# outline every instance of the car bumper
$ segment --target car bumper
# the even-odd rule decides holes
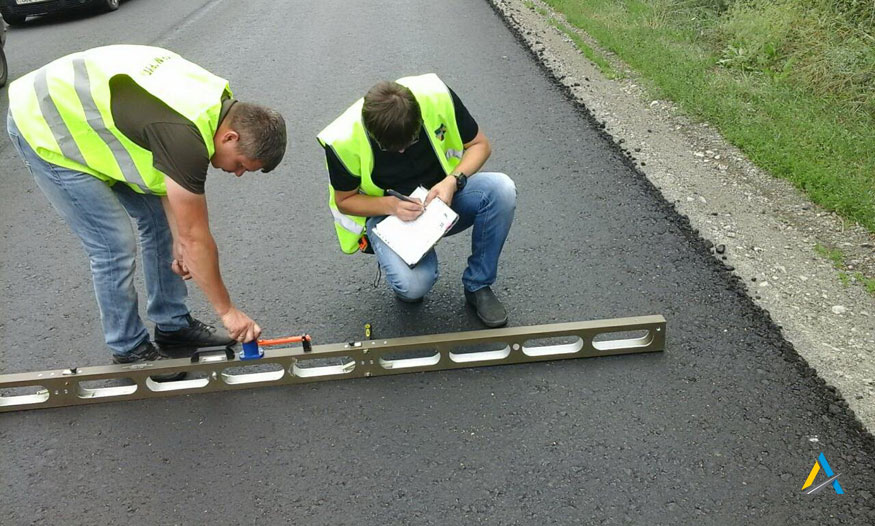
[[[94,4],[95,0],[51,0],[20,5],[15,3],[15,0],[7,0],[2,3],[2,13],[16,16],[24,16],[50,13]]]

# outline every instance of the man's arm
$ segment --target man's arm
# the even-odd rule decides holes
[[[190,280],[192,277],[184,262],[184,258],[182,252],[176,225],[175,217],[170,207],[169,201],[166,196],[161,196],[162,205],[165,211],[166,218],[170,228],[173,240],[172,254],[174,259],[171,265],[172,271],[181,277],[185,280]]]
[[[396,215],[401,219],[407,221],[413,220],[421,214],[424,208],[420,205],[404,201],[393,197],[378,197],[361,194],[358,189],[347,191],[340,191],[335,189],[335,201],[339,210],[345,214],[366,217],[385,215]],[[425,202],[426,206],[435,196],[440,197],[446,204],[450,205],[456,189],[456,179],[453,174],[458,173],[463,173],[470,177],[478,171],[485,163],[491,154],[491,144],[481,129],[470,142],[463,144],[464,152],[459,164],[454,171],[443,180],[431,188]]]
[[[485,163],[491,154],[491,145],[488,139],[482,131],[479,129],[476,135],[470,142],[464,144],[464,152],[460,161],[456,168],[443,180],[432,187],[429,192],[426,198],[426,206],[435,197],[439,197],[449,206],[452,202],[453,196],[456,190],[456,181],[455,174],[462,173],[469,177],[473,176]]]
[[[255,340],[261,333],[260,327],[244,313],[234,307],[222,279],[219,267],[218,250],[209,228],[206,195],[192,193],[185,189],[168,177],[165,182],[167,188],[166,207],[168,217],[174,236],[174,244],[178,246],[181,258],[177,257],[177,261],[181,261],[180,267],[191,275],[216,311],[232,338],[244,342]]]
[[[423,206],[418,199],[415,203],[388,196],[379,197],[361,194],[358,189],[347,191],[340,191],[335,189],[335,202],[339,210],[345,214],[365,217],[389,215],[397,215],[401,220],[410,221],[417,218],[423,211]]]

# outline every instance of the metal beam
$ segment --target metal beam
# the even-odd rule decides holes
[[[263,359],[242,361],[226,348],[198,353],[194,359],[174,359],[127,365],[113,365],[0,375],[0,412],[98,403],[220,391],[265,386],[273,386],[439,370],[662,351],[665,345],[666,320],[658,315],[606,320],[564,323],[386,339],[379,339],[313,346],[310,352],[299,346],[264,350]],[[168,382],[154,381],[152,376],[179,372],[188,373],[185,379]],[[107,380],[117,385],[106,386]]]

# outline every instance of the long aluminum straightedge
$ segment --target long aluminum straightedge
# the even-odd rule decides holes
[[[199,354],[195,360],[176,359],[130,365],[115,365],[0,375],[0,412],[88,404],[110,401],[129,400],[267,386],[289,385],[309,382],[472,367],[662,351],[665,345],[666,320],[658,315],[607,320],[565,323],[374,340],[313,346],[311,353],[298,346],[264,350],[264,358],[242,362],[229,352],[219,351]],[[184,380],[167,382],[155,382],[150,376],[184,371],[189,374]],[[129,385],[101,386],[106,380],[126,379]]]

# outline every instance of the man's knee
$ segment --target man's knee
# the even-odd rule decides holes
[[[396,295],[406,301],[419,301],[429,292],[434,285],[437,279],[436,273],[423,270],[418,271],[416,267],[409,272],[390,283],[390,286]]]
[[[516,199],[517,194],[515,184],[511,178],[505,174],[501,173],[493,173],[491,176],[491,197],[496,207],[502,210],[511,211],[515,209]]]
[[[109,234],[96,239],[81,239],[89,257],[93,271],[127,271],[135,265],[137,242],[132,233],[122,232],[110,232]]]

